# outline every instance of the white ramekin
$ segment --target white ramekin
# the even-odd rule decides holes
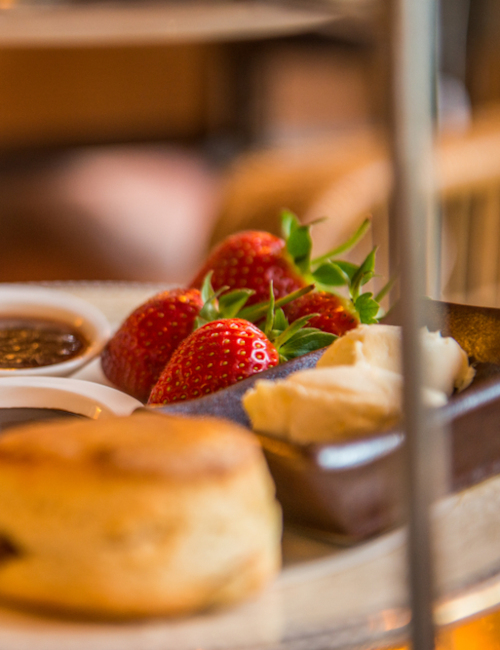
[[[88,302],[59,290],[38,287],[18,285],[0,285],[0,317],[27,318],[35,318],[58,321],[70,326],[83,335],[89,344],[80,355],[63,362],[41,367],[16,369],[0,369],[0,377],[11,376],[68,376],[83,366],[99,354],[111,334],[111,326],[101,311]]]

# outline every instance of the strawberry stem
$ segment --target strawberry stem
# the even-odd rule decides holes
[[[213,271],[210,271],[204,278],[201,292],[201,296],[204,304],[193,324],[195,330],[207,323],[222,318],[232,318],[236,316],[244,306],[248,299],[256,291],[249,289],[237,289],[230,291],[228,286],[224,286],[214,292],[211,281]]]
[[[367,256],[351,279],[350,288],[350,294],[354,304],[359,296],[360,288],[370,280],[373,278],[374,274],[375,258],[378,247],[374,247]]]
[[[305,295],[312,287],[306,287],[287,296],[283,299],[275,301],[272,280],[269,288],[270,296],[264,329],[264,333],[277,349],[280,363],[328,345],[332,343],[337,337],[329,333],[322,332],[318,329],[304,327],[310,319],[320,314],[307,314],[290,324],[281,308],[277,304],[287,302],[297,294]]]
[[[376,302],[379,302],[390,292],[394,285],[398,277],[394,276],[382,287],[382,288],[376,295],[374,298]]]
[[[270,303],[271,302],[268,301],[262,302],[243,309],[239,313],[238,317],[254,322],[260,319],[268,312]],[[312,291],[315,287],[313,283],[309,285],[297,290],[279,299],[274,302],[274,308],[278,308],[283,306]]]
[[[275,302],[274,293],[273,282],[271,279],[269,286],[269,296],[270,296],[264,329],[264,331],[266,334],[272,330],[274,326],[275,314]]]
[[[312,260],[310,265],[316,266],[332,258],[351,250],[363,237],[371,226],[371,218],[366,218],[361,225],[351,237],[345,242],[336,248]]]
[[[280,347],[285,343],[300,330],[304,327],[304,326],[312,317],[320,315],[317,313],[312,314],[308,314],[298,319],[291,324],[272,342],[279,351]]]
[[[208,297],[202,293],[202,298],[205,298],[205,302],[196,319],[195,320],[195,329],[196,329],[207,322],[218,319],[219,314],[218,297],[230,287],[225,286],[220,288],[217,292],[212,291]],[[210,280],[208,277],[208,281],[210,284]]]
[[[277,349],[279,356],[280,363],[285,362],[293,358],[304,355],[308,352],[330,345],[337,337],[329,333],[323,332],[316,328],[304,327],[310,319],[320,314],[308,314],[289,324],[282,310],[279,309],[274,311],[275,317],[270,313],[266,322],[265,334]]]

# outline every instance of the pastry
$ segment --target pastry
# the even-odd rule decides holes
[[[274,488],[259,446],[249,433],[228,422],[212,418],[185,418],[142,412],[129,417],[87,421],[60,421],[19,427],[0,438],[0,597],[11,602],[57,612],[100,617],[141,617],[161,615],[185,615],[198,610],[233,603],[255,593],[275,575],[280,565],[281,514],[274,497]]]

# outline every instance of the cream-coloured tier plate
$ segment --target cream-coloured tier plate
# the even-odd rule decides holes
[[[334,547],[287,530],[283,540],[284,564],[282,572],[273,585],[253,601],[226,611],[202,614],[184,620],[156,620],[118,624],[57,620],[0,608],[0,650],[24,650],[31,647],[42,650],[319,650],[327,647],[332,649],[398,641],[404,634],[408,620],[405,580],[405,532],[399,529],[351,548]],[[492,478],[466,491],[441,500],[433,511],[440,598],[435,611],[437,622],[445,626],[500,604],[500,478]],[[115,328],[134,307],[164,287],[156,285],[104,283],[65,283],[57,286],[100,307]],[[88,368],[86,379],[98,379],[96,369]]]
[[[159,43],[194,42],[251,39],[291,35],[321,28],[337,19],[346,17],[366,21],[366,11],[374,4],[369,0],[328,0],[321,2],[306,2],[301,5],[296,2],[265,2],[261,0],[117,0],[111,1],[51,0],[1,0],[0,5],[0,44],[4,46],[76,45]]]

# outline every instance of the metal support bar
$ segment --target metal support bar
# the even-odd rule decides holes
[[[429,511],[434,480],[430,459],[433,458],[435,438],[421,399],[423,369],[421,361],[419,330],[423,323],[420,305],[421,299],[431,283],[428,274],[434,270],[425,252],[430,248],[428,236],[433,202],[432,179],[433,89],[435,75],[435,0],[392,0],[391,33],[392,42],[391,61],[393,160],[395,189],[391,222],[391,235],[396,237],[398,256],[397,265],[400,270],[400,297],[403,319],[403,350],[405,431],[407,436],[405,477],[408,496],[408,548],[410,597],[412,609],[412,641],[414,650],[429,650],[434,647],[434,630],[432,614],[433,588]]]

